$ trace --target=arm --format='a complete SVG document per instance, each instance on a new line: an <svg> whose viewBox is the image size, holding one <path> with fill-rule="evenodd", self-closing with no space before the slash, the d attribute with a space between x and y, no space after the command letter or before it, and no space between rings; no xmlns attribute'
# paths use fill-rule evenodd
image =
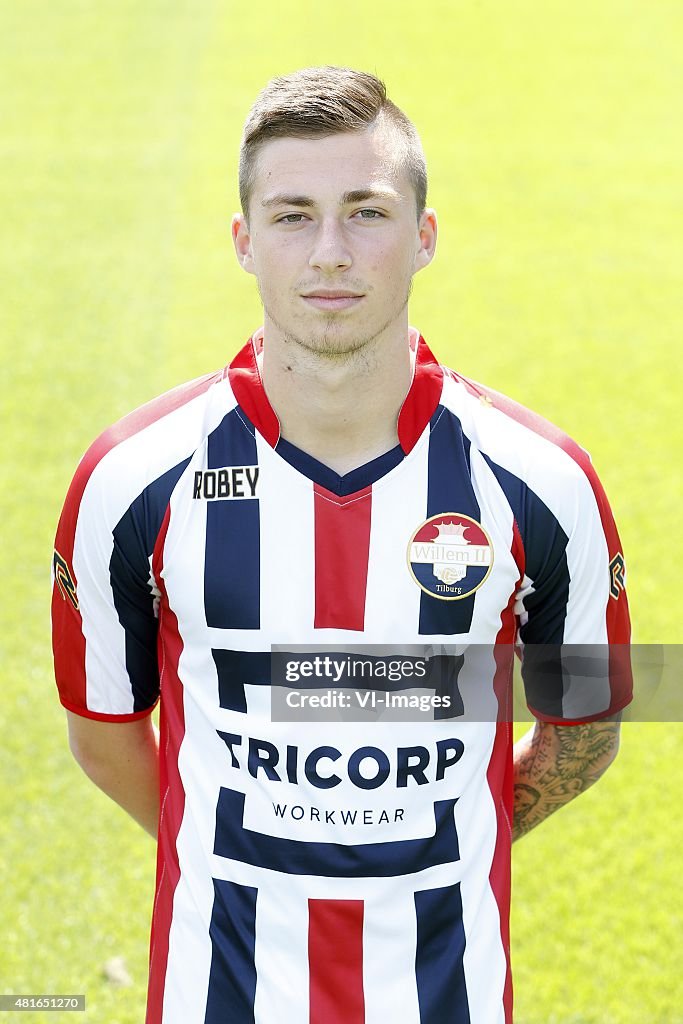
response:
<svg viewBox="0 0 683 1024"><path fill-rule="evenodd" d="M150 715L133 721L119 722L101 722L67 711L70 748L77 762L91 780L135 819L156 840L159 816L159 737Z"/></svg>
<svg viewBox="0 0 683 1024"><path fill-rule="evenodd" d="M99 438L79 463L59 519L53 562L52 631L56 683L61 701L66 710L70 749L87 776L156 838L159 815L159 739L150 714L159 700L158 625L158 595L152 565L155 545L176 476L162 473L163 487L158 486L148 462L149 448L137 446L135 431L122 422ZM164 470L163 451L156 469Z"/></svg>
<svg viewBox="0 0 683 1024"><path fill-rule="evenodd" d="M558 726L537 721L533 729L514 745L514 798L513 841L525 834L559 808L591 786L604 772L616 757L619 744L620 715L583 725Z"/></svg>
<svg viewBox="0 0 683 1024"><path fill-rule="evenodd" d="M621 544L607 500L587 453L566 438L561 443L562 453L546 450L543 466L533 467L532 484L517 499L516 509L524 553L521 584L516 594L522 671L528 707L538 720L533 729L516 744L514 754L514 839L518 838L597 781L616 756L618 750L620 710L630 702L632 687L629 651L630 629Z"/></svg>

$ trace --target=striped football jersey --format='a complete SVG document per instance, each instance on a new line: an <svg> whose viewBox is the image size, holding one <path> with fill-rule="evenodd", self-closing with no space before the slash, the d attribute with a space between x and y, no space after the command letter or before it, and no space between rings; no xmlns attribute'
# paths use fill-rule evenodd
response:
<svg viewBox="0 0 683 1024"><path fill-rule="evenodd" d="M589 645L604 652L607 667L579 692L560 670L526 675L526 698L536 717L560 724L612 716L631 700L627 674L613 670L611 652L630 640L623 557L609 506L586 452L541 417L439 365L422 338L410 329L415 358L412 385L399 413L397 448L341 477L281 437L278 420L262 385L257 358L263 335L258 331L226 369L184 385L132 413L99 437L80 462L60 517L53 567L53 643L59 699L68 710L96 720L125 723L150 714L160 697L161 804L156 891L152 919L147 1024L510 1024L512 998L508 935L512 798L512 748L510 716L500 713L512 672L504 651ZM462 649L453 706L430 721L388 720L381 716L286 722L271 714L273 645L284 651Z"/></svg>

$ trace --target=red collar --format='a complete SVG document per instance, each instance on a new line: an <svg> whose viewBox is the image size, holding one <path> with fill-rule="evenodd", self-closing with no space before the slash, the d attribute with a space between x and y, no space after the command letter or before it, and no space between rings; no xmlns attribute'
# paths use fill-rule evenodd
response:
<svg viewBox="0 0 683 1024"><path fill-rule="evenodd" d="M411 328L411 347L418 346L413 377L409 390L399 412L397 428L399 442L405 454L409 453L416 444L439 404L443 385L443 370L421 336ZM264 341L260 329L251 337L229 365L228 374L230 384L239 406L271 447L275 447L280 437L280 425L276 414L266 394L257 362L257 354L261 349Z"/></svg>

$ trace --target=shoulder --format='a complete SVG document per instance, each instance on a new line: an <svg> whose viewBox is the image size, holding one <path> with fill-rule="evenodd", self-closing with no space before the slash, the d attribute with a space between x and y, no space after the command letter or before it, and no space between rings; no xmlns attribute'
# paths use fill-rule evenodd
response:
<svg viewBox="0 0 683 1024"><path fill-rule="evenodd" d="M86 453L79 468L86 472L91 471L111 452L125 444L132 455L134 448L153 452L160 444L163 450L186 446L201 435L214 389L224 383L224 389L230 390L225 379L225 370L220 370L185 383L151 400L128 414L108 428L95 440Z"/></svg>
<svg viewBox="0 0 683 1024"><path fill-rule="evenodd" d="M221 369L178 386L134 410L101 433L85 452L77 467L67 495L60 525L66 525L64 519L70 519L73 527L84 500L96 512L111 502L123 508L149 484L189 459L220 420L235 404L225 370Z"/></svg>
<svg viewBox="0 0 683 1024"><path fill-rule="evenodd" d="M442 404L458 417L470 445L472 470L485 483L488 473L493 476L521 516L530 502L542 503L567 532L585 533L596 528L607 537L612 556L620 549L609 503L588 452L562 429L507 396L444 367L444 381Z"/></svg>
<svg viewBox="0 0 683 1024"><path fill-rule="evenodd" d="M597 479L589 452L563 430L542 416L502 393L464 376L445 366L442 404L460 419L463 431L471 445L489 461L528 483L545 481L552 487L561 486L563 481L572 487L582 483L592 489Z"/></svg>
<svg viewBox="0 0 683 1024"><path fill-rule="evenodd" d="M521 524L539 521L531 512L546 509L568 535L586 538L599 538L600 545L606 544L610 559L623 559L619 537L607 497L587 451L559 427L503 394L444 367L443 405L459 418L464 436L469 440L472 471L484 490L489 478L501 487Z"/></svg>
<svg viewBox="0 0 683 1024"><path fill-rule="evenodd" d="M621 542L607 498L587 451L559 427L503 394L444 367L442 405L457 417L469 446L472 478L483 499L494 503L495 495L501 490L519 528L527 582L531 587L523 598L522 621L530 643L533 636L542 636L545 643L559 625L565 642L588 642L581 638L605 637L615 644L629 642L628 605L625 594L625 568ZM541 595L554 595L547 607L542 604Z"/></svg>

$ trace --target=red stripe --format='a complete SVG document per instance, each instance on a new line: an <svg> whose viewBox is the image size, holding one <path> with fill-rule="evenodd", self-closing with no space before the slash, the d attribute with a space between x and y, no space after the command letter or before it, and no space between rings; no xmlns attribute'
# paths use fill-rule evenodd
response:
<svg viewBox="0 0 683 1024"><path fill-rule="evenodd" d="M149 716L157 706L158 700L151 706L141 711L128 714L110 714L90 711L86 709L81 705L73 705L60 693L60 702L66 709L82 717L97 721L108 722L115 722L119 723L136 721Z"/></svg>
<svg viewBox="0 0 683 1024"><path fill-rule="evenodd" d="M518 569L519 577L517 587L520 586L525 574L526 568L526 556L521 535L517 521L513 518L513 539L511 549L511 553Z"/></svg>
<svg viewBox="0 0 683 1024"><path fill-rule="evenodd" d="M510 919L512 820L514 799L512 748L513 744L511 714L506 713L496 725L496 737L494 741L494 749L486 770L486 780L496 806L496 844L493 861L488 874L488 882L494 894L498 908L501 931L501 940L505 954L505 986L503 992L503 1002L506 1024L512 1024L512 974L510 962ZM509 630L512 607L511 602L503 614L504 622L496 642L495 655L497 664L495 685L501 702L503 688L511 693L513 652L512 641L504 636Z"/></svg>
<svg viewBox="0 0 683 1024"><path fill-rule="evenodd" d="M73 557L75 533L83 494L93 472L100 461L116 446L153 423L194 399L222 377L223 370L183 385L151 401L120 420L106 431L92 444L79 464L67 494L57 530L55 548L66 561L73 575ZM85 639L83 634L81 613L62 594L55 584L52 597L52 628L55 675L62 703L70 710L98 720L108 721L112 716L87 711L85 660ZM138 713L114 716L116 721L131 721L150 713L148 708L142 716Z"/></svg>
<svg viewBox="0 0 683 1024"><path fill-rule="evenodd" d="M257 342L262 348L262 336L257 331L232 361L228 370L228 378L234 395L239 405L249 419L272 448L277 444L280 434L280 424L264 389L256 357L256 348Z"/></svg>
<svg viewBox="0 0 683 1024"><path fill-rule="evenodd" d="M364 623L371 522L372 488L368 487L345 497L335 495L314 483L315 563L315 628L336 628L363 631Z"/></svg>
<svg viewBox="0 0 683 1024"><path fill-rule="evenodd" d="M309 899L309 925L308 948L310 979L310 1024L364 1024L365 1016L363 981L363 901Z"/></svg>
<svg viewBox="0 0 683 1024"><path fill-rule="evenodd" d="M510 951L511 855L513 808L514 804L513 765L513 733L511 700L516 624L514 613L515 595L524 573L524 555L518 530L513 523L513 540L512 551L520 571L520 576L501 615L501 625L496 638L494 654L496 664L494 687L498 700L499 714L493 748L487 771L487 782L495 804L497 821L496 840L489 880L499 910L500 934L506 960L506 973L503 997L506 1024L512 1024L512 1012L513 996Z"/></svg>
<svg viewBox="0 0 683 1024"><path fill-rule="evenodd" d="M408 454L414 447L437 408L442 395L444 376L444 369L437 361L423 338L419 336L417 343L417 351L413 381L399 413L397 425L398 438L404 453Z"/></svg>
<svg viewBox="0 0 683 1024"><path fill-rule="evenodd" d="M509 926L511 889L511 826L513 810L513 793L512 726L511 722L498 722L496 726L496 733L492 754L487 771L487 781L495 801L497 820L496 840L489 880L499 911L501 941L505 952L506 966L503 1000L506 1024L512 1024L512 1009L513 997L510 952L510 930Z"/></svg>
<svg viewBox="0 0 683 1024"><path fill-rule="evenodd" d="M153 556L153 572L160 591L159 659L161 671L160 756L160 818L157 857L156 892L151 926L149 977L146 1024L161 1024L174 893L180 876L179 862L176 843L185 807L185 792L178 766L178 757L185 730L182 684L178 674L178 665L183 646L175 613L170 607L162 574L164 546L170 518L170 506L164 518Z"/></svg>

